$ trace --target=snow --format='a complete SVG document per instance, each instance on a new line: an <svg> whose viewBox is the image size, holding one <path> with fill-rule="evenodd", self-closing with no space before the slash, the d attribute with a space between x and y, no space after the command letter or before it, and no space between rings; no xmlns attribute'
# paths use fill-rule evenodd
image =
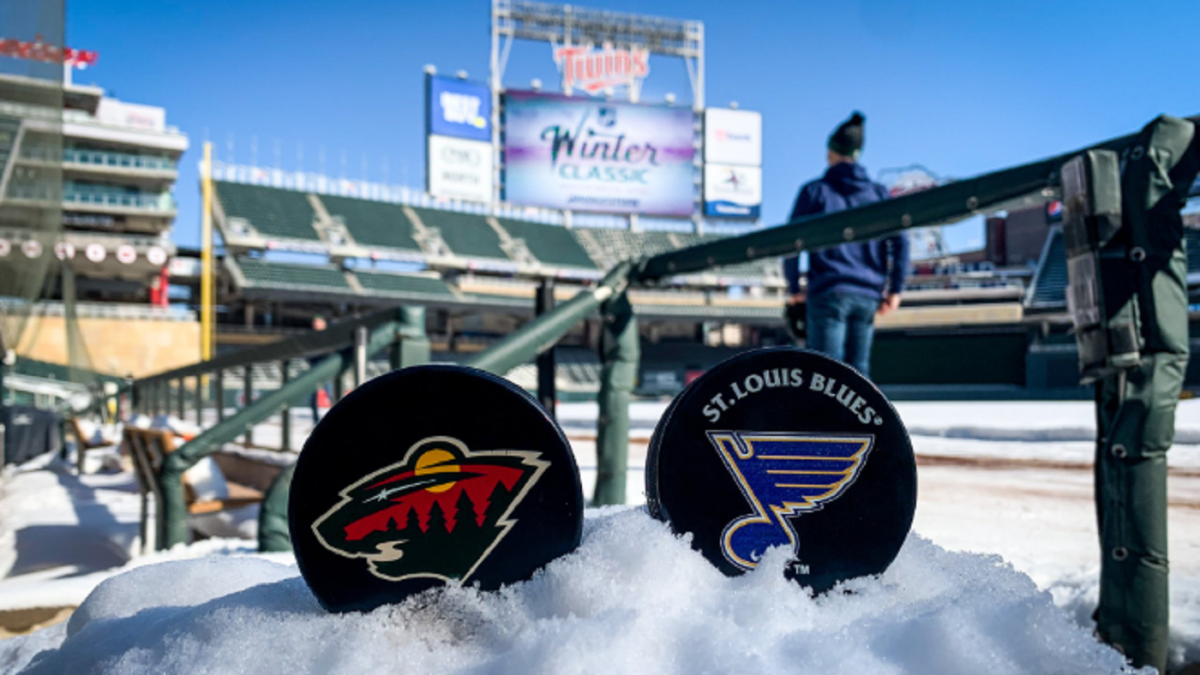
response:
<svg viewBox="0 0 1200 675"><path fill-rule="evenodd" d="M892 567L880 578L855 580L818 599L781 576L787 553L775 549L754 573L728 579L640 507L589 512L583 545L577 552L554 561L531 580L489 594L470 588L443 588L367 614L325 614L292 567L249 558L212 558L144 566L103 582L63 628L11 640L0 651L0 668L36 674L74 672L129 673L235 672L276 673L594 673L863 672L900 675L906 673L1122 673L1123 657L1098 643L1055 606L1050 595L995 556L949 552L913 535Z"/></svg>
<svg viewBox="0 0 1200 675"><path fill-rule="evenodd" d="M911 430L920 465L920 492L913 536L883 579L853 581L853 593L811 599L767 570L728 580L637 508L589 512L584 546L534 579L497 595L456 588L366 615L328 616L318 609L286 555L265 559L253 553L253 518L216 522L217 530L246 540L217 539L137 557L138 496L129 474L105 473L116 457L90 452L88 474L75 477L68 463L42 461L7 471L0 481L0 612L8 608L82 605L70 622L0 642L0 674L14 672L44 649L32 672L75 672L90 662L105 664L94 672L337 672L367 668L384 672L726 672L747 667L773 673L823 669L833 672L1119 672L1120 659L1088 637L1097 594L1098 554L1091 489L1092 405L1086 402L900 403L896 405ZM1172 665L1200 662L1200 401L1184 401L1177 414L1177 444L1169 455ZM560 404L559 416L577 454L586 494L595 482L595 404ZM647 441L667 402L638 402L631 407L629 504L641 504ZM279 435L278 421L255 428L260 443ZM311 422L293 411L293 438ZM282 462L288 454L249 450ZM263 663L261 644L272 644L269 663ZM179 573L187 583L167 583Z"/></svg>

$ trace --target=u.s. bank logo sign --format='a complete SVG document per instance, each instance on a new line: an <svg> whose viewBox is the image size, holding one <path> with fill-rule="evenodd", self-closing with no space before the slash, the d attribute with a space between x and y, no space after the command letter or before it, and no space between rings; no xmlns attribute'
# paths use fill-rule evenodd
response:
<svg viewBox="0 0 1200 675"><path fill-rule="evenodd" d="M428 83L429 108L427 115L430 134L480 141L491 141L491 119L492 103L490 90L484 85L467 81L440 77L430 77Z"/></svg>

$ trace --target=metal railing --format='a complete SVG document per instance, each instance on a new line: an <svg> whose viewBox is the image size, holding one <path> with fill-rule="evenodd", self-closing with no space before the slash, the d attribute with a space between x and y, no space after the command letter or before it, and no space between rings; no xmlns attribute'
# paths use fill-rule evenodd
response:
<svg viewBox="0 0 1200 675"><path fill-rule="evenodd" d="M187 509L182 479L183 473L203 458L222 449L223 445L243 436L246 445L253 445L253 427L279 413L283 419L280 449L291 450L290 408L328 381L340 384L348 374L358 380L371 356L387 348L391 369L428 362L429 344L425 334L424 307L401 306L332 325L325 331L311 331L282 341L221 356L137 380L130 384L133 411L155 417L172 413L185 420L190 416L202 427L206 408L215 411L216 423L162 459L159 487L157 545L164 549L187 540ZM262 507L260 522L276 524L272 527L260 527L260 542L281 540L279 509L286 511L286 489L280 497L273 489ZM265 363L279 363L283 375L281 387L256 398L253 383L253 366ZM242 369L242 398L239 409L227 416L225 396L226 370ZM288 378L290 361L306 360L310 367L294 379ZM340 398L343 386L334 386L334 399ZM282 484L291 482L288 474Z"/></svg>
<svg viewBox="0 0 1200 675"><path fill-rule="evenodd" d="M64 203L140 209L149 211L172 212L177 209L177 205L171 193L128 193L96 190L80 189L67 183L61 185L13 183L8 186L5 196L11 199L20 199L52 202L59 198Z"/></svg>
<svg viewBox="0 0 1200 675"><path fill-rule="evenodd" d="M1083 150L845 211L808 217L768 229L617 264L599 283L534 319L467 362L471 366L501 375L551 349L575 324L598 311L602 316L601 361L597 447L598 472L593 501L598 504L618 503L624 499L629 422L628 407L639 361L638 327L626 289L649 286L664 278L844 243L888 236L915 227L944 224L976 214L1037 204L1059 196L1059 166ZM186 540L186 512L181 476L187 468L222 444L248 432L251 426L348 367L347 331L352 329L368 352L405 346L407 339L420 339L428 359L428 343L424 336L424 321L411 322L417 308L406 308L409 321L385 312L338 324L324 333L310 333L279 343L175 370L134 383L135 408L170 409L173 381L180 411L185 408L186 378L197 378L196 400L203 396L199 386L201 375L257 359L294 357L320 349L336 350L301 376L201 434L165 459L161 478L164 500L162 506L163 546ZM279 509L286 509L286 487L269 498L263 512L279 520ZM1134 134L1097 144L1096 148L1121 150L1131 144ZM393 368L418 361L393 357Z"/></svg>
<svg viewBox="0 0 1200 675"><path fill-rule="evenodd" d="M33 145L23 145L20 152L20 158L45 162L74 164L90 166L163 171L173 171L177 169L176 162L167 158L127 153L69 148L60 149Z"/></svg>

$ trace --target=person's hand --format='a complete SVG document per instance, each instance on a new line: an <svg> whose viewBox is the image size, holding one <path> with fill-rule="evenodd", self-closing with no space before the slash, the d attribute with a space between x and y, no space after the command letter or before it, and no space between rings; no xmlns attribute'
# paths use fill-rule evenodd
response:
<svg viewBox="0 0 1200 675"><path fill-rule="evenodd" d="M802 291L790 296L787 301L786 304L790 306L803 303L806 301L806 293Z"/></svg>
<svg viewBox="0 0 1200 675"><path fill-rule="evenodd" d="M884 316L899 308L901 301L900 294L893 293L891 294L887 294L881 302L877 311L877 315Z"/></svg>

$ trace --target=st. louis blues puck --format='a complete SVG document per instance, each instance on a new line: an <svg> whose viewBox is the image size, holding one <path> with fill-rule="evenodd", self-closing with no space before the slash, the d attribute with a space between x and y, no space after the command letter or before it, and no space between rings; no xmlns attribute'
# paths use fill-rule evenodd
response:
<svg viewBox="0 0 1200 675"><path fill-rule="evenodd" d="M647 459L647 495L651 514L668 522L676 533L691 533L693 546L725 573L732 576L755 568L768 548L783 547L792 553L784 574L820 594L844 579L882 573L895 558L909 531L915 510L917 486L914 456L906 429L891 404L875 386L850 367L815 352L789 348L749 351L723 362L689 385L675 400L656 428Z"/></svg>
<svg viewBox="0 0 1200 675"><path fill-rule="evenodd" d="M584 504L577 465L562 431L531 396L508 381L477 369L451 365L425 365L399 370L366 383L337 404L316 427L298 458L289 498L289 528L300 571L320 603L329 611L366 611L445 584L477 585L485 591L530 578L537 569L578 547L581 538Z"/></svg>

